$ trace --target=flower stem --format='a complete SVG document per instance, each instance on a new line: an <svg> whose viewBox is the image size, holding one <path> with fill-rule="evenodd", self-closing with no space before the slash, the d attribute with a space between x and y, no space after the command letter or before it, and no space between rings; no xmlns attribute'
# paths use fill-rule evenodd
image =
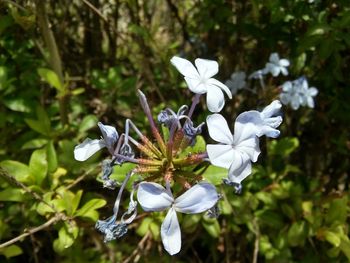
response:
<svg viewBox="0 0 350 263"><path fill-rule="evenodd" d="M188 117L191 118L195 109L196 105L199 103L201 94L196 94L193 98L190 110L189 109Z"/></svg>

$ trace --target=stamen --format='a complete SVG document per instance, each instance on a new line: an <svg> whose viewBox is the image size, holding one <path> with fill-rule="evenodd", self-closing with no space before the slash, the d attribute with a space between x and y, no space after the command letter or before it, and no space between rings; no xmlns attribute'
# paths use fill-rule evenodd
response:
<svg viewBox="0 0 350 263"><path fill-rule="evenodd" d="M146 98L144 94L139 90L138 89L138 94L140 101L140 103L147 117L151 127L152 133L154 137L157 141L161 151L165 156L166 154L166 149L165 144L156 126L154 121Z"/></svg>

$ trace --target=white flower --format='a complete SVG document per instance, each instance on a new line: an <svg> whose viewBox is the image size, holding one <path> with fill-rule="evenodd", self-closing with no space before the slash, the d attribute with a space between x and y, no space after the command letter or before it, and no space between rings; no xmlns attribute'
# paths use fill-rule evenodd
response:
<svg viewBox="0 0 350 263"><path fill-rule="evenodd" d="M225 83L225 84L231 91L232 95L235 95L238 91L239 90L245 87L246 83L245 78L246 80L246 76L245 72L239 71L238 72L234 72L231 76Z"/></svg>
<svg viewBox="0 0 350 263"><path fill-rule="evenodd" d="M219 112L223 107L225 103L224 96L222 91L223 89L231 100L232 95L228 87L219 81L213 78L212 77L218 73L218 64L216 61L208 60L197 58L195 61L196 68L190 61L179 57L174 56L171 60L171 62L183 76L188 86L191 91L197 94L203 94L207 93L206 99L209 111L214 112Z"/></svg>
<svg viewBox="0 0 350 263"><path fill-rule="evenodd" d="M138 202L145 211L162 211L168 208L170 208L161 226L161 236L164 248L171 256L179 252L181 248L181 232L176 212L191 214L195 214L203 212L213 207L217 202L219 198L215 188L212 184L205 182L200 182L192 187L180 196L174 199L168 184L167 189L159 184L151 182L143 182L139 184L137 195Z"/></svg>
<svg viewBox="0 0 350 263"><path fill-rule="evenodd" d="M255 126L245 125L240 125L237 121L235 124L235 133L233 136L230 131L227 123L223 116L219 114L214 114L207 117L207 124L210 137L221 144L207 144L207 150L208 156L212 164L229 170L228 180L232 182L239 183L247 177L251 172L251 162L256 162L260 153L258 137L255 134Z"/></svg>
<svg viewBox="0 0 350 263"><path fill-rule="evenodd" d="M275 77L277 76L281 73L285 76L289 75L288 74L288 72L287 68L290 64L290 62L286 59L280 59L278 54L276 53L272 53L269 58L269 61L270 62L266 63L265 70L269 72Z"/></svg>
<svg viewBox="0 0 350 263"><path fill-rule="evenodd" d="M114 150L114 145L116 142L118 138L118 134L115 128L111 126L107 125L103 125L100 121L98 125L101 131L103 138L99 139L95 139L93 140L89 138L85 139L82 143L76 146L74 150L74 158L79 161L85 161L102 148L107 147L110 153L113 154Z"/></svg>

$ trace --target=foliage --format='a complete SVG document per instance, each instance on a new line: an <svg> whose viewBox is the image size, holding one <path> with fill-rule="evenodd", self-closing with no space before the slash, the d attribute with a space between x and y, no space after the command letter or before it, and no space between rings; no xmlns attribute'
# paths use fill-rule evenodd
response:
<svg viewBox="0 0 350 263"><path fill-rule="evenodd" d="M2 243L24 233L30 233L18 242L0 248L0 260L35 262L49 261L70 262L115 262L124 261L159 262L159 256L166 262L172 259L159 249L161 243L159 226L165 217L165 213L155 213L150 217L139 216L135 225L126 238L105 245L102 237L94 228L95 220L107 218L116 195L114 191L102 188L97 156L84 163L77 163L73 157L73 147L88 135L98 139L97 120L120 127L125 118L136 115L135 123L143 132L148 130L148 124L137 103L136 90L140 88L147 93L155 115L166 106L176 107L188 101L190 95L176 72L169 67L169 58L179 53L189 59L200 57L219 60L220 64L220 79L225 80L236 70L253 71L264 66L273 51L291 60L290 72L292 76L306 75L319 92L314 110L302 108L297 111L285 108L280 141L267 141L262 149L263 155L250 178L245 181L242 195L237 196L228 188L222 188L223 195L219 207L222 215L217 219L211 219L204 215L178 215L183 232L183 250L174 260L181 262L190 261L216 262L229 261L249 262L256 260L263 262L345 262L350 260L349 219L349 120L349 89L350 5L348 0L330 1L283 1L279 0L225 1L221 0L185 1L103 1L32 1L0 1L0 176L0 238ZM288 78L281 76L276 79L266 78L266 89L243 90L230 101L223 114L233 120L243 109L266 105L278 96L278 87ZM202 175L218 187L224 174L220 168L210 167ZM114 170L112 178L122 180L127 168L123 166ZM196 111L198 119L204 121L204 116ZM31 233L37 226L45 226L39 231ZM201 149L201 140L197 141L196 149ZM200 106L206 110L204 100ZM45 24L46 15L50 24ZM54 37L54 47L50 34Z"/></svg>

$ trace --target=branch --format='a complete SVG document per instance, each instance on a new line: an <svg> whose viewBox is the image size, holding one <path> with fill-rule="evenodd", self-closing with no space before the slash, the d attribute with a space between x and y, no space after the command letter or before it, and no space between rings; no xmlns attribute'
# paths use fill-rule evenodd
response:
<svg viewBox="0 0 350 263"><path fill-rule="evenodd" d="M21 188L27 193L31 195L37 200L43 203L49 207L57 214L59 214L59 211L56 210L56 208L47 202L39 195L28 187L22 183L16 180L16 178L8 173L8 172L1 167L0 168L0 177L1 177L8 181L12 184L20 188Z"/></svg>
<svg viewBox="0 0 350 263"><path fill-rule="evenodd" d="M258 223L256 218L255 217L253 221L254 231L256 236L254 244L254 250L252 263L257 263L259 250L260 235L260 231Z"/></svg>
<svg viewBox="0 0 350 263"><path fill-rule="evenodd" d="M16 180L16 178L11 175L5 170L1 167L0 168L0 177L4 178L6 180L16 186L23 189L25 192L31 195L37 200L43 203L49 207L55 212L55 216L50 219L45 223L37 227L28 230L24 233L2 244L0 244L0 249L10 245L20 240L41 230L46 228L55 223L62 220L68 220L67 216L63 213L60 212L56 210L56 208L44 200L42 197L22 183Z"/></svg>
<svg viewBox="0 0 350 263"><path fill-rule="evenodd" d="M134 250L130 256L123 261L123 263L127 263L131 261L132 259L133 258L137 255L140 250L143 250L144 246L144 244L150 236L150 232L147 232L143 238L142 238L138 244L136 249Z"/></svg>
<svg viewBox="0 0 350 263"><path fill-rule="evenodd" d="M8 246L13 244L28 236L33 234L44 229L61 220L65 220L64 219L61 214L58 214L52 218L45 223L39 226L25 231L26 232L4 243L0 244L0 249L1 249Z"/></svg>
<svg viewBox="0 0 350 263"><path fill-rule="evenodd" d="M37 17L38 24L46 46L49 52L49 64L52 69L57 75L62 86L64 85L64 79L63 75L62 64L55 38L53 33L49 25L49 21L46 13L45 6L45 1L39 0L35 0ZM62 125L68 124L68 111L67 107L68 103L68 99L67 94L65 94L59 98L59 106L60 114Z"/></svg>

